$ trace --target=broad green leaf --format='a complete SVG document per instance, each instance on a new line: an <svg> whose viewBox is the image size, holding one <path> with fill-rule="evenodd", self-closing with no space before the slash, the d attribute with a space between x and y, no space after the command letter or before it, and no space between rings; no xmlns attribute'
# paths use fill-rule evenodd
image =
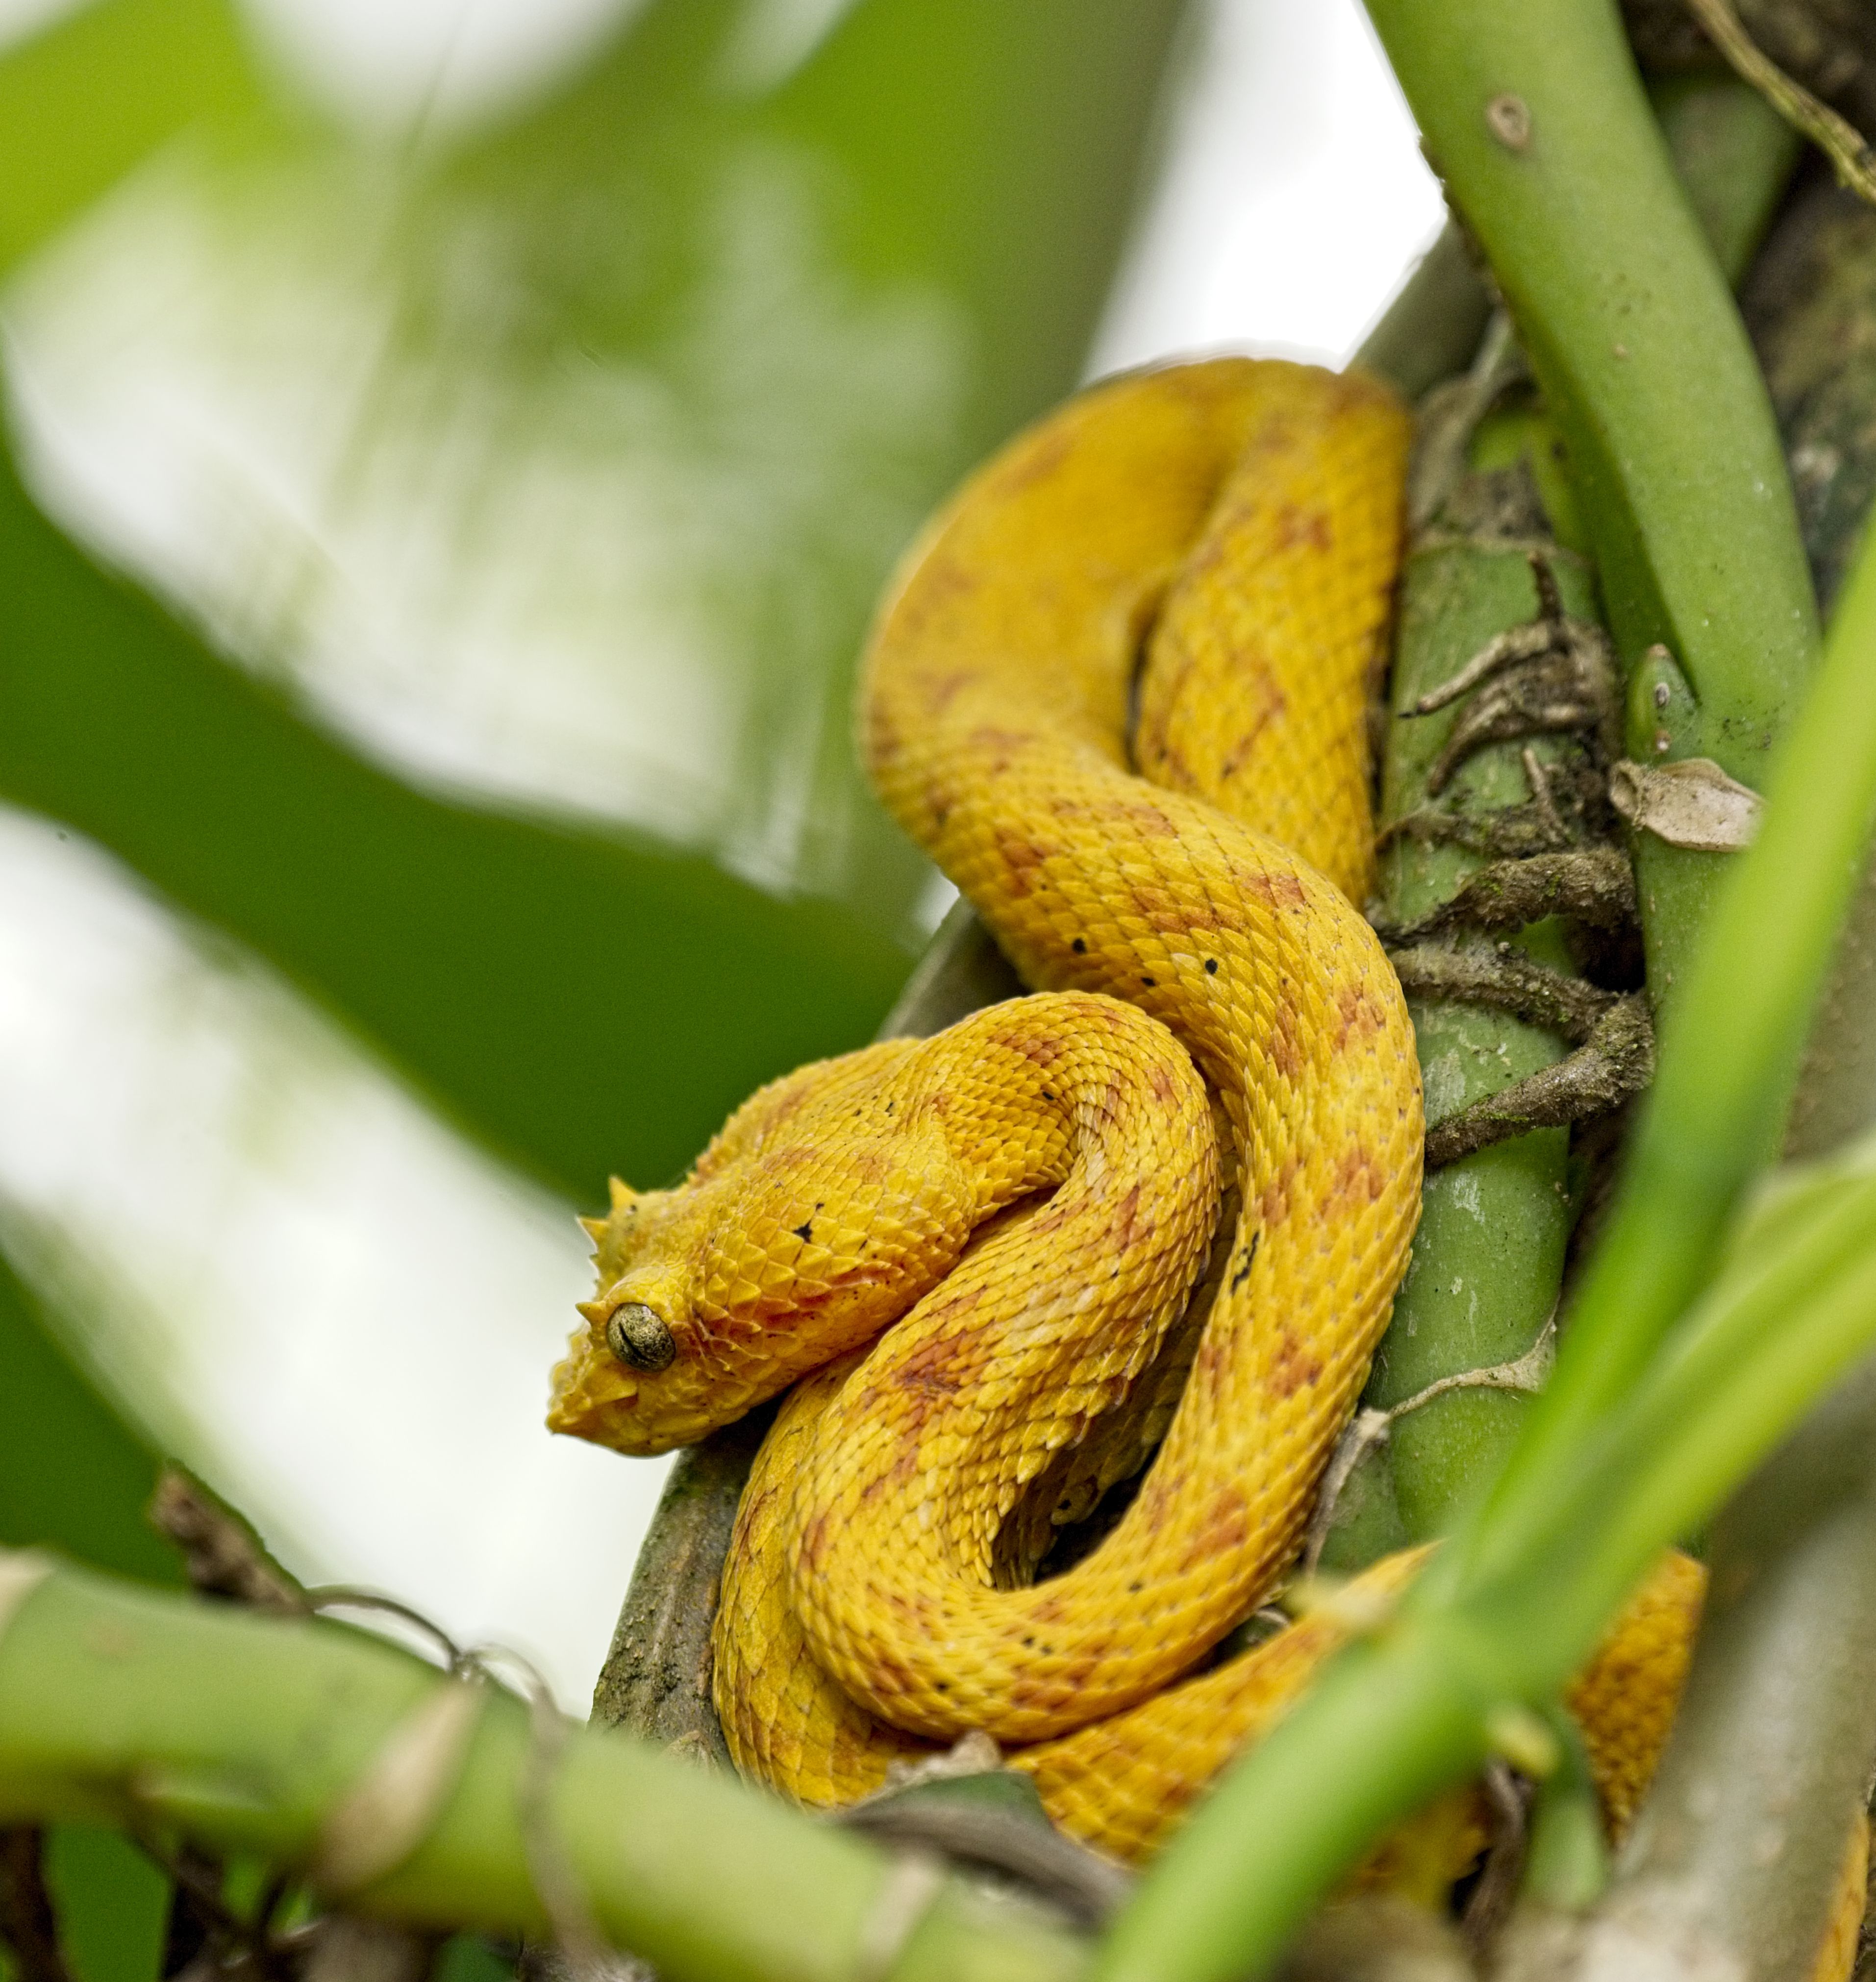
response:
<svg viewBox="0 0 1876 1982"><path fill-rule="evenodd" d="M176 132L205 119L240 118L261 101L235 10L223 0L104 0L55 21L0 56L0 271L13 265Z"/></svg>

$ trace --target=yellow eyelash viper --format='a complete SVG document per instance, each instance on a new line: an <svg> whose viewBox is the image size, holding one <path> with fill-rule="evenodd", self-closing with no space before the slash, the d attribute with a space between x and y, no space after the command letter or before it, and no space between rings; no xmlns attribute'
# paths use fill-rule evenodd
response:
<svg viewBox="0 0 1876 1982"><path fill-rule="evenodd" d="M596 1237L600 1290L555 1378L552 1425L633 1453L683 1444L793 1384L744 1496L716 1628L716 1703L738 1765L811 1804L846 1802L882 1785L890 1765L980 1729L994 1735L1065 1829L1125 1859L1146 1856L1229 1755L1279 1713L1343 1633L1333 1607L1214 1670L1187 1677L1288 1566L1404 1273L1417 1211L1424 1124L1413 1035L1397 983L1360 913L1372 859L1365 731L1400 555L1408 418L1380 385L1287 363L1223 359L1133 375L1087 392L1019 438L970 480L913 551L875 629L863 692L863 750L884 802L974 904L1036 995L979 1013L931 1040L893 1040L788 1076L746 1103L675 1191L616 1196ZM1700 1572L1677 1557L1650 1583L1578 1685L1574 1699L1611 1816L1621 1821L1653 1767L1684 1668ZM1082 1560L1035 1583L1057 1509L1078 1511L1164 1435L1137 1497ZM1217 1288L1200 1337L1178 1324L1208 1265ZM1417 1557L1369 1571L1357 1600L1400 1585Z"/></svg>

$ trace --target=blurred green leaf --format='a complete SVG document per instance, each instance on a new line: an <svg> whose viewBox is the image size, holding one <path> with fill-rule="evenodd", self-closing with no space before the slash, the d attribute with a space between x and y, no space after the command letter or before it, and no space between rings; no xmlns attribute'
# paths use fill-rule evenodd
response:
<svg viewBox="0 0 1876 1982"><path fill-rule="evenodd" d="M826 903L778 903L699 859L627 835L545 825L421 795L329 738L293 699L243 679L180 622L75 552L9 475L0 489L0 549L12 578L0 606L8 722L0 741L0 794L76 825L124 858L169 899L257 950L392 1058L472 1133L586 1200L613 1167L655 1183L683 1166L733 1103L764 1077L866 1036L906 965L892 940L923 866L877 816L863 835L881 878L840 892L874 909L871 927ZM863 0L779 91L738 82L733 31L749 12L719 0L648 6L568 88L506 130L439 157L415 153L387 272L399 302L397 337L360 415L365 447L401 364L450 377L558 378L569 362L618 358L664 379L691 409L738 358L696 314L706 188L742 161L779 172L783 141L836 227L853 282L919 277L970 320L970 393L952 432L893 471L908 520L1008 425L1069 385L1120 239L1174 5L1046 0L1012 10L987 0ZM859 802L843 689L866 610L896 546L890 539L831 544L824 532L799 542L797 559L839 567L806 649L783 632L789 599L735 600L734 612L774 609L744 747L772 753L794 702L820 711L812 816ZM29 63L87 22L100 72L138 61L137 21L114 0L9 58ZM811 511L877 506L878 446ZM470 465L492 491L505 469L499 445ZM720 446L699 415L689 429L705 454ZM765 297L741 301L759 339Z"/></svg>
<svg viewBox="0 0 1876 1982"><path fill-rule="evenodd" d="M432 1982L510 1982L514 1972L511 1965L499 1957L486 1940L479 1935L459 1934L448 1940L439 1950L432 1974Z"/></svg>
<svg viewBox="0 0 1876 1982"><path fill-rule="evenodd" d="M46 1838L45 1876L58 1920L62 1950L78 1982L153 1982L159 1972L169 1916L169 1882L136 1847L116 1832L88 1826L55 1826Z"/></svg>
<svg viewBox="0 0 1876 1982"><path fill-rule="evenodd" d="M0 1547L51 1546L104 1567L153 1581L181 1582L178 1560L142 1517L159 1471L156 1457L97 1397L86 1380L57 1348L32 1296L0 1259Z"/></svg>
<svg viewBox="0 0 1876 1982"><path fill-rule="evenodd" d="M783 8L721 0L653 0L556 90L478 134L416 131L400 148L316 125L251 62L238 15L206 0L103 0L0 54L0 267L109 209L196 196L210 235L301 257L315 283L336 246L389 326L373 374L342 413L341 496L370 488L391 434L410 473L389 501L435 506L466 588L500 557L560 583L556 543L509 541L509 491L554 445L550 467L664 472L637 409L651 402L678 482L663 506L717 532L703 564L679 573L744 676L724 785L759 834L785 814L833 852L783 862L840 899L779 900L718 865L539 792L552 820L421 789L295 660L291 617L268 622L165 577L169 606L45 519L9 458L0 467L0 797L65 822L108 848L174 907L269 961L480 1141L578 1200L597 1204L609 1170L652 1186L681 1171L730 1107L764 1078L867 1037L906 969L905 916L926 870L864 796L848 745L847 682L869 606L903 536L970 462L1072 384L1124 232L1177 0L858 0L815 46L789 47ZM152 1462L48 1342L42 1318L10 1277L0 1285L0 1532L152 1576L174 1568L139 1520ZM300 342L279 357L282 389L302 390L317 348ZM605 614L605 597L549 599L553 611ZM534 670L525 640L512 669L517 697ZM130 321L153 308L131 269Z"/></svg>
<svg viewBox="0 0 1876 1982"><path fill-rule="evenodd" d="M0 58L0 270L12 265L176 132L204 119L225 120L251 112L262 101L233 10L222 0L105 0L52 23Z"/></svg>
<svg viewBox="0 0 1876 1982"><path fill-rule="evenodd" d="M409 1071L469 1131L581 1202L600 1202L609 1167L630 1170L640 1186L661 1183L687 1163L735 1101L776 1071L866 1038L906 967L898 947L829 903L778 902L701 859L430 799L363 762L295 713L282 697L228 668L136 589L102 572L43 519L10 472L0 477L0 559L10 576L0 602L0 795L69 822L129 861L175 903L240 937Z"/></svg>

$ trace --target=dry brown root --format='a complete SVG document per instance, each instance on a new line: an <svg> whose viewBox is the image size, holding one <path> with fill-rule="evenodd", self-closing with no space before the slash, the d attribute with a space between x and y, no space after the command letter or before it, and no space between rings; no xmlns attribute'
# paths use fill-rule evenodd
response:
<svg viewBox="0 0 1876 1982"><path fill-rule="evenodd" d="M1607 636L1598 625L1565 613L1550 566L1541 553L1533 551L1529 559L1541 599L1538 616L1496 637L1447 681L1414 703L1412 715L1429 716L1469 696L1471 704L1458 719L1427 777L1427 791L1437 796L1467 758L1485 746L1546 734L1582 733L1591 739L1602 762L1612 763L1621 753L1622 712L1619 673Z"/></svg>
<svg viewBox="0 0 1876 1982"><path fill-rule="evenodd" d="M1648 1085L1654 1072L1654 1034L1646 997L1641 993L1614 993L1547 969L1502 944L1495 953L1428 944L1390 953L1404 989L1410 997L1448 999L1489 1006L1561 1034L1576 1049L1560 1062L1428 1126L1426 1160L1434 1168L1533 1129L1566 1125L1611 1112Z"/></svg>

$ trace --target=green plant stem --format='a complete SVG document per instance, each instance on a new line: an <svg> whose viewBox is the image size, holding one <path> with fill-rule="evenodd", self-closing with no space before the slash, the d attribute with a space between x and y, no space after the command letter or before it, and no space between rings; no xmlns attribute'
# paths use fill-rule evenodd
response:
<svg viewBox="0 0 1876 1982"><path fill-rule="evenodd" d="M694 1760L706 1758L726 1770L733 1764L712 1699L713 1637L723 1570L743 1486L771 1416L761 1412L744 1416L678 1453L641 1547L594 1693L592 1718L596 1726L621 1729L666 1745L679 1742Z"/></svg>
<svg viewBox="0 0 1876 1982"><path fill-rule="evenodd" d="M1865 1796L1876 1736L1876 1703L1863 1662L1841 1653L1876 1636L1876 1492L1868 1460L1876 1428L1876 1366L1865 1362L1731 1503L1714 1527L1711 1590L1688 1683L1667 1750L1624 1853L1621 1877L1583 1933L1581 1982L1617 1982L1657 1951L1664 1960L1697 1937L1743 1982L1778 1982L1802 1975L1832 1906L1845 1836Z"/></svg>
<svg viewBox="0 0 1876 1982"><path fill-rule="evenodd" d="M1368 1407L1387 1410L1442 1377L1512 1361L1532 1348L1554 1305L1573 1211L1564 1190L1567 1131L1546 1129L1493 1146L1427 1174L1412 1260L1363 1400ZM1460 711L1415 719L1410 712L1419 696L1443 683L1497 634L1534 616L1537 599L1523 542L1457 539L1449 526L1410 552L1403 579L1382 809L1384 825L1430 805L1427 777ZM1387 1443L1353 1475L1322 1563L1330 1570L1354 1570L1393 1547L1440 1534L1499 1469L1531 1405L1529 1398L1507 1390L1475 1388L1448 1392L1395 1421ZM1552 1033L1475 1006L1410 1002L1430 1121L1450 1113L1558 1060L1564 1048ZM1380 897L1390 920L1405 925L1444 905L1484 857L1462 846L1402 839L1383 858ZM1480 821L1530 796L1518 744L1483 749L1457 773L1443 809ZM1581 560L1557 552L1551 565L1571 612L1593 616L1591 580ZM1524 933L1519 945L1551 969L1571 968L1554 923ZM1573 746L1543 739L1534 747L1549 766Z"/></svg>
<svg viewBox="0 0 1876 1982"><path fill-rule="evenodd" d="M1357 1820L1406 1808L1477 1761L1478 1739L1453 1733L1438 1767L1399 1716L1428 1710L1426 1676L1446 1660L1531 1703L1560 1685L1645 1559L1633 1551L1651 1520L1660 1546L1761 1455L1806 1383L1826 1382L1872 1319L1861 1284L1822 1287L1763 1345L1772 1360L1745 1376L1716 1361L1711 1323L1691 1327L1659 1383L1634 1387L1654 1350L1711 1273L1721 1234L1744 1186L1772 1153L1808 1019L1876 799L1876 566L1861 560L1819 682L1783 753L1759 845L1732 866L1692 977L1669 998L1661 1085L1556 1374L1491 1502L1433 1565L1385 1640L1340 1668L1227 1780L1156 1867L1116 1929L1100 1967L1108 1982L1197 1982L1261 1969L1347 1863ZM1716 270L1677 188L1609 8L1545 0L1515 9L1375 0L1372 11L1450 184L1489 252L1568 441L1617 634L1626 651L1668 639L1691 687L1662 722L1681 754L1711 755L1752 782L1810 666L1815 619L1764 389ZM1644 862L1659 981L1671 984L1714 877ZM1520 98L1526 142L1502 145L1487 118L1507 93ZM1376 1697L1364 1702L1341 1676L1360 1666ZM1731 735L1703 729L1703 711L1724 709Z"/></svg>
<svg viewBox="0 0 1876 1982"><path fill-rule="evenodd" d="M1461 709L1417 718L1412 707L1498 635L1531 619L1537 606L1526 539L1546 533L1581 541L1575 506L1554 465L1557 433L1541 406L1516 405L1492 412L1472 441L1472 469L1407 555L1400 588L1383 782L1382 825L1434 805L1428 775ZM1442 1379L1514 1361L1530 1350L1554 1310L1574 1206L1568 1193L1566 1130L1544 1129L1481 1150L1428 1173L1411 1263L1363 1400L1370 1408L1387 1410ZM1531 1406L1527 1394L1477 1386L1448 1391L1398 1420L1348 1480L1322 1561L1329 1569L1355 1570L1394 1547L1443 1533L1500 1470ZM1754 92L1729 75L1678 78L1650 92L1677 172L1728 282L1741 278L1801 148L1788 126ZM1562 1057L1563 1042L1537 1026L1477 1006L1419 1001L1411 1006L1430 1120L1494 1093ZM1405 926L1444 904L1486 857L1462 846L1398 839L1380 863L1380 903L1390 922ZM1460 771L1438 809L1479 822L1531 796L1517 743L1484 749ZM1597 619L1592 576L1579 558L1553 547L1548 560L1571 614ZM1551 969L1573 968L1554 923L1518 936L1518 945ZM1553 769L1576 746L1539 737L1528 746Z"/></svg>
<svg viewBox="0 0 1876 1982"><path fill-rule="evenodd" d="M1617 648L1631 663L1657 642L1670 649L1668 709L1653 706L1654 672L1635 669L1631 754L1709 757L1754 789L1816 659L1817 621L1766 392L1719 269L1677 180L1609 0L1370 0L1370 11L1453 199L1485 250L1565 442ZM1640 879L1650 914L1648 973L1659 1001L1681 983L1724 859L1650 842L1640 849Z"/></svg>
<svg viewBox="0 0 1876 1982"><path fill-rule="evenodd" d="M1453 193L1487 248L1567 443L1615 636L1627 653L1665 639L1679 659L1667 709L1654 709L1653 665L1635 670L1648 716L1675 755L1710 755L1747 782L1764 785L1766 756L1811 666L1815 619L1779 446L1763 385L1722 280L1671 171L1611 8L1596 0L1538 0L1512 10L1467 0L1430 7L1376 0L1371 11ZM1686 983L1689 948L1727 856L1686 854L1650 840L1637 851L1653 983L1670 986L1662 1070L1624 1192L1574 1322L1574 1341L1494 1497L1490 1531L1507 1533L1549 1493L1554 1460L1626 1386L1711 1270L1717 1240L1740 1190L1771 1154L1843 891L1831 848L1860 849L1868 812L1854 746L1858 711L1853 660L1812 705L1821 729L1796 760L1785 819L1769 818L1761 846L1735 867L1701 983ZM1524 104L1529 133L1521 150L1495 137L1487 112L1509 94ZM1841 762L1819 782L1813 748L1824 742ZM1474 1550L1468 1543L1439 1566L1441 1577L1460 1574Z"/></svg>
<svg viewBox="0 0 1876 1982"><path fill-rule="evenodd" d="M1543 1577L1556 1561L1578 1560L1611 1612L1656 1549L1697 1526L1745 1473L1739 1453L1766 1454L1832 1376L1846 1366L1876 1322L1876 1188L1866 1175L1852 1188L1804 1208L1768 1259L1736 1274L1724 1298L1703 1303L1610 1427L1583 1442L1545 1523L1506 1573ZM1601 1502L1600 1517L1584 1519Z"/></svg>
<svg viewBox="0 0 1876 1982"><path fill-rule="evenodd" d="M1866 542L1839 608L1824 667L1775 769L1762 829L1716 903L1707 941L1664 1026L1659 1076L1631 1153L1624 1183L1587 1274L1555 1373L1480 1523L1444 1570L1484 1565L1520 1541L1552 1499L1560 1468L1597 1418L1621 1396L1711 1270L1717 1240L1744 1185L1775 1149L1795 1068L1845 910L1856 889L1876 809L1876 558Z"/></svg>
<svg viewBox="0 0 1876 1982"><path fill-rule="evenodd" d="M1868 1460L1876 1441L1876 1365L1865 1363L1732 1499L1711 1530L1711 1589L1674 1728L1607 1898L1581 1929L1581 1982L1614 1982L1650 1959L1700 1940L1749 1982L1802 1975L1832 1901L1844 1837L1876 1758L1876 1694L1863 1663L1840 1649L1876 1641L1876 1484ZM1861 533L1876 473L1876 213L1849 195L1818 185L1784 215L1747 292L1747 311L1794 469L1808 549L1827 614ZM1866 880L1846 923L1832 982L1811 1037L1786 1137L1788 1155L1820 1155L1876 1123L1876 886Z"/></svg>
<svg viewBox="0 0 1876 1982"><path fill-rule="evenodd" d="M1735 287L1741 282L1803 152L1803 142L1774 108L1748 85L1733 78L1701 74L1652 82L1648 92L1683 187L1722 274Z"/></svg>
<svg viewBox="0 0 1876 1982"><path fill-rule="evenodd" d="M1609 1871L1609 1854L1599 1802L1580 1734L1567 1714L1552 1717L1562 1763L1550 1777L1539 1784L1532 1811L1523 1890L1541 1904L1561 1910L1579 1910L1592 1903L1607 1886Z"/></svg>
<svg viewBox="0 0 1876 1982"><path fill-rule="evenodd" d="M1353 363L1387 379L1410 401L1469 363L1490 313L1490 299L1468 255L1460 229L1450 220L1355 355Z"/></svg>
<svg viewBox="0 0 1876 1982"><path fill-rule="evenodd" d="M288 1869L307 1866L326 1817L414 1708L445 1683L434 1670L377 1640L326 1624L267 1619L60 1567L26 1597L0 1639L0 1824L68 1819L178 1834L220 1854L251 1853ZM906 1922L903 1951L868 1974L864 1948L893 1862L875 1847L622 1734L569 1730L549 1798L554 1838L601 1931L650 1960L673 1982L1067 1982L1084 1964L1084 1943L950 1882ZM346 1908L412 1923L538 1932L548 1924L531 1876L518 1793L531 1752L528 1710L510 1696L492 1693L482 1710L454 1787L414 1851L387 1874L344 1897Z"/></svg>
<svg viewBox="0 0 1876 1982"><path fill-rule="evenodd" d="M1100 1982L1245 1982L1265 1974L1301 1923L1374 1838L1487 1760L1484 1713L1502 1694L1449 1628L1390 1633L1350 1647L1324 1671L1302 1706L1221 1780L1203 1809L1150 1870L1100 1950L1094 1973ZM1309 1817L1300 1830L1290 1820L1300 1811ZM1303 1738L1293 1733L1307 1714Z"/></svg>

